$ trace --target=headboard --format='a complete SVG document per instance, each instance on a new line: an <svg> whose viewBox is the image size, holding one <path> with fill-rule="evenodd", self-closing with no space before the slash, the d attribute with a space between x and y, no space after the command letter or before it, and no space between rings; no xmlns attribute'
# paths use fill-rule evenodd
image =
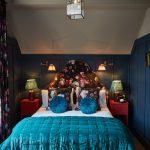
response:
<svg viewBox="0 0 150 150"><path fill-rule="evenodd" d="M65 65L65 67L55 76L54 81L51 82L49 88L66 88L70 87L74 85L79 86L82 88L94 88L100 86L101 88L101 84L99 82L99 77L93 72L91 68L86 62L78 60L69 60Z"/></svg>

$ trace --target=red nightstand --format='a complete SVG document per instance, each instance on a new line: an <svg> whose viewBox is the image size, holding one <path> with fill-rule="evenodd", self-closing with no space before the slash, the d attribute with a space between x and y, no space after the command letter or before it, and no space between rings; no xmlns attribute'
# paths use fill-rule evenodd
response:
<svg viewBox="0 0 150 150"><path fill-rule="evenodd" d="M21 102L21 108L20 106L21 112L21 118L28 116L30 116L36 112L40 106L40 99L35 99L31 101L32 100L26 99L22 99Z"/></svg>
<svg viewBox="0 0 150 150"><path fill-rule="evenodd" d="M129 103L127 102L122 103L114 101L115 100L109 100L109 104L110 110L112 114L112 115L116 116L120 116L123 117L124 121L125 124L128 125L128 107Z"/></svg>

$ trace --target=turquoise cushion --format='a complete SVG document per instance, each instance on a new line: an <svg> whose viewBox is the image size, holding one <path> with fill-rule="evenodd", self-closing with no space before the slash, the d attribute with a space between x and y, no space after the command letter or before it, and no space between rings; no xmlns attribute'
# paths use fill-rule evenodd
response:
<svg viewBox="0 0 150 150"><path fill-rule="evenodd" d="M66 111L67 111L68 105L67 100L64 98L60 96L57 96L53 98L50 103L50 110L51 108L52 112L57 113L62 113Z"/></svg>
<svg viewBox="0 0 150 150"><path fill-rule="evenodd" d="M91 97L86 97L88 98L81 99L80 105L80 109L82 112L83 113L88 114L92 114L96 112L98 108L98 104L96 100L97 99L95 99Z"/></svg>

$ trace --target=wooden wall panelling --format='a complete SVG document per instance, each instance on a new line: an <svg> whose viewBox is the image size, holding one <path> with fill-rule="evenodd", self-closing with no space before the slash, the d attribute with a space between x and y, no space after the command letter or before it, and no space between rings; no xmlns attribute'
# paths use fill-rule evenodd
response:
<svg viewBox="0 0 150 150"><path fill-rule="evenodd" d="M145 134L146 140L149 144L150 146L150 67L146 67L146 86L145 86L146 88L145 93L146 91L146 95L145 110ZM146 42L146 52L150 52L150 40Z"/></svg>
<svg viewBox="0 0 150 150"><path fill-rule="evenodd" d="M135 130L137 130L137 125L136 125L138 121L137 122L138 116L138 108L137 110L138 106L138 94L137 96L138 86L137 82L138 80L138 73L137 75L138 69L138 65L137 60L138 56L137 45L135 51L136 51L133 56L134 61L133 62L133 74L132 74L134 79L133 82L133 89L131 89L131 94L133 91L133 103L134 101L133 106L133 118L134 120L133 125L135 126Z"/></svg>
<svg viewBox="0 0 150 150"><path fill-rule="evenodd" d="M137 113L136 115L138 116L137 121L138 126L137 127L138 132L140 133L143 138L145 135L144 131L145 129L145 125L144 127L145 123L145 45L144 43L139 45L138 45L136 50L138 54L137 57L137 82L136 80L137 84Z"/></svg>
<svg viewBox="0 0 150 150"><path fill-rule="evenodd" d="M142 138L144 142L146 147L150 147L150 121L149 117L150 111L150 67L146 67L145 56L146 52L150 51L150 34L135 41L134 47L130 58L130 90L130 102L132 111L130 119L133 122L130 124L133 130L135 130L138 135Z"/></svg>

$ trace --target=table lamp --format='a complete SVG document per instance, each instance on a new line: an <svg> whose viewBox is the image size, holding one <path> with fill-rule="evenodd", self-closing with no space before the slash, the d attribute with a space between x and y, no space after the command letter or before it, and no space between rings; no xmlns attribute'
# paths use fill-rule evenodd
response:
<svg viewBox="0 0 150 150"><path fill-rule="evenodd" d="M113 80L111 86L110 90L113 94L114 93L115 98L120 95L120 94L123 90L123 86L121 80Z"/></svg>
<svg viewBox="0 0 150 150"><path fill-rule="evenodd" d="M26 82L25 89L28 90L29 90L29 99L32 100L34 99L34 89L35 89L39 88L37 86L36 80L34 79L28 79Z"/></svg>

